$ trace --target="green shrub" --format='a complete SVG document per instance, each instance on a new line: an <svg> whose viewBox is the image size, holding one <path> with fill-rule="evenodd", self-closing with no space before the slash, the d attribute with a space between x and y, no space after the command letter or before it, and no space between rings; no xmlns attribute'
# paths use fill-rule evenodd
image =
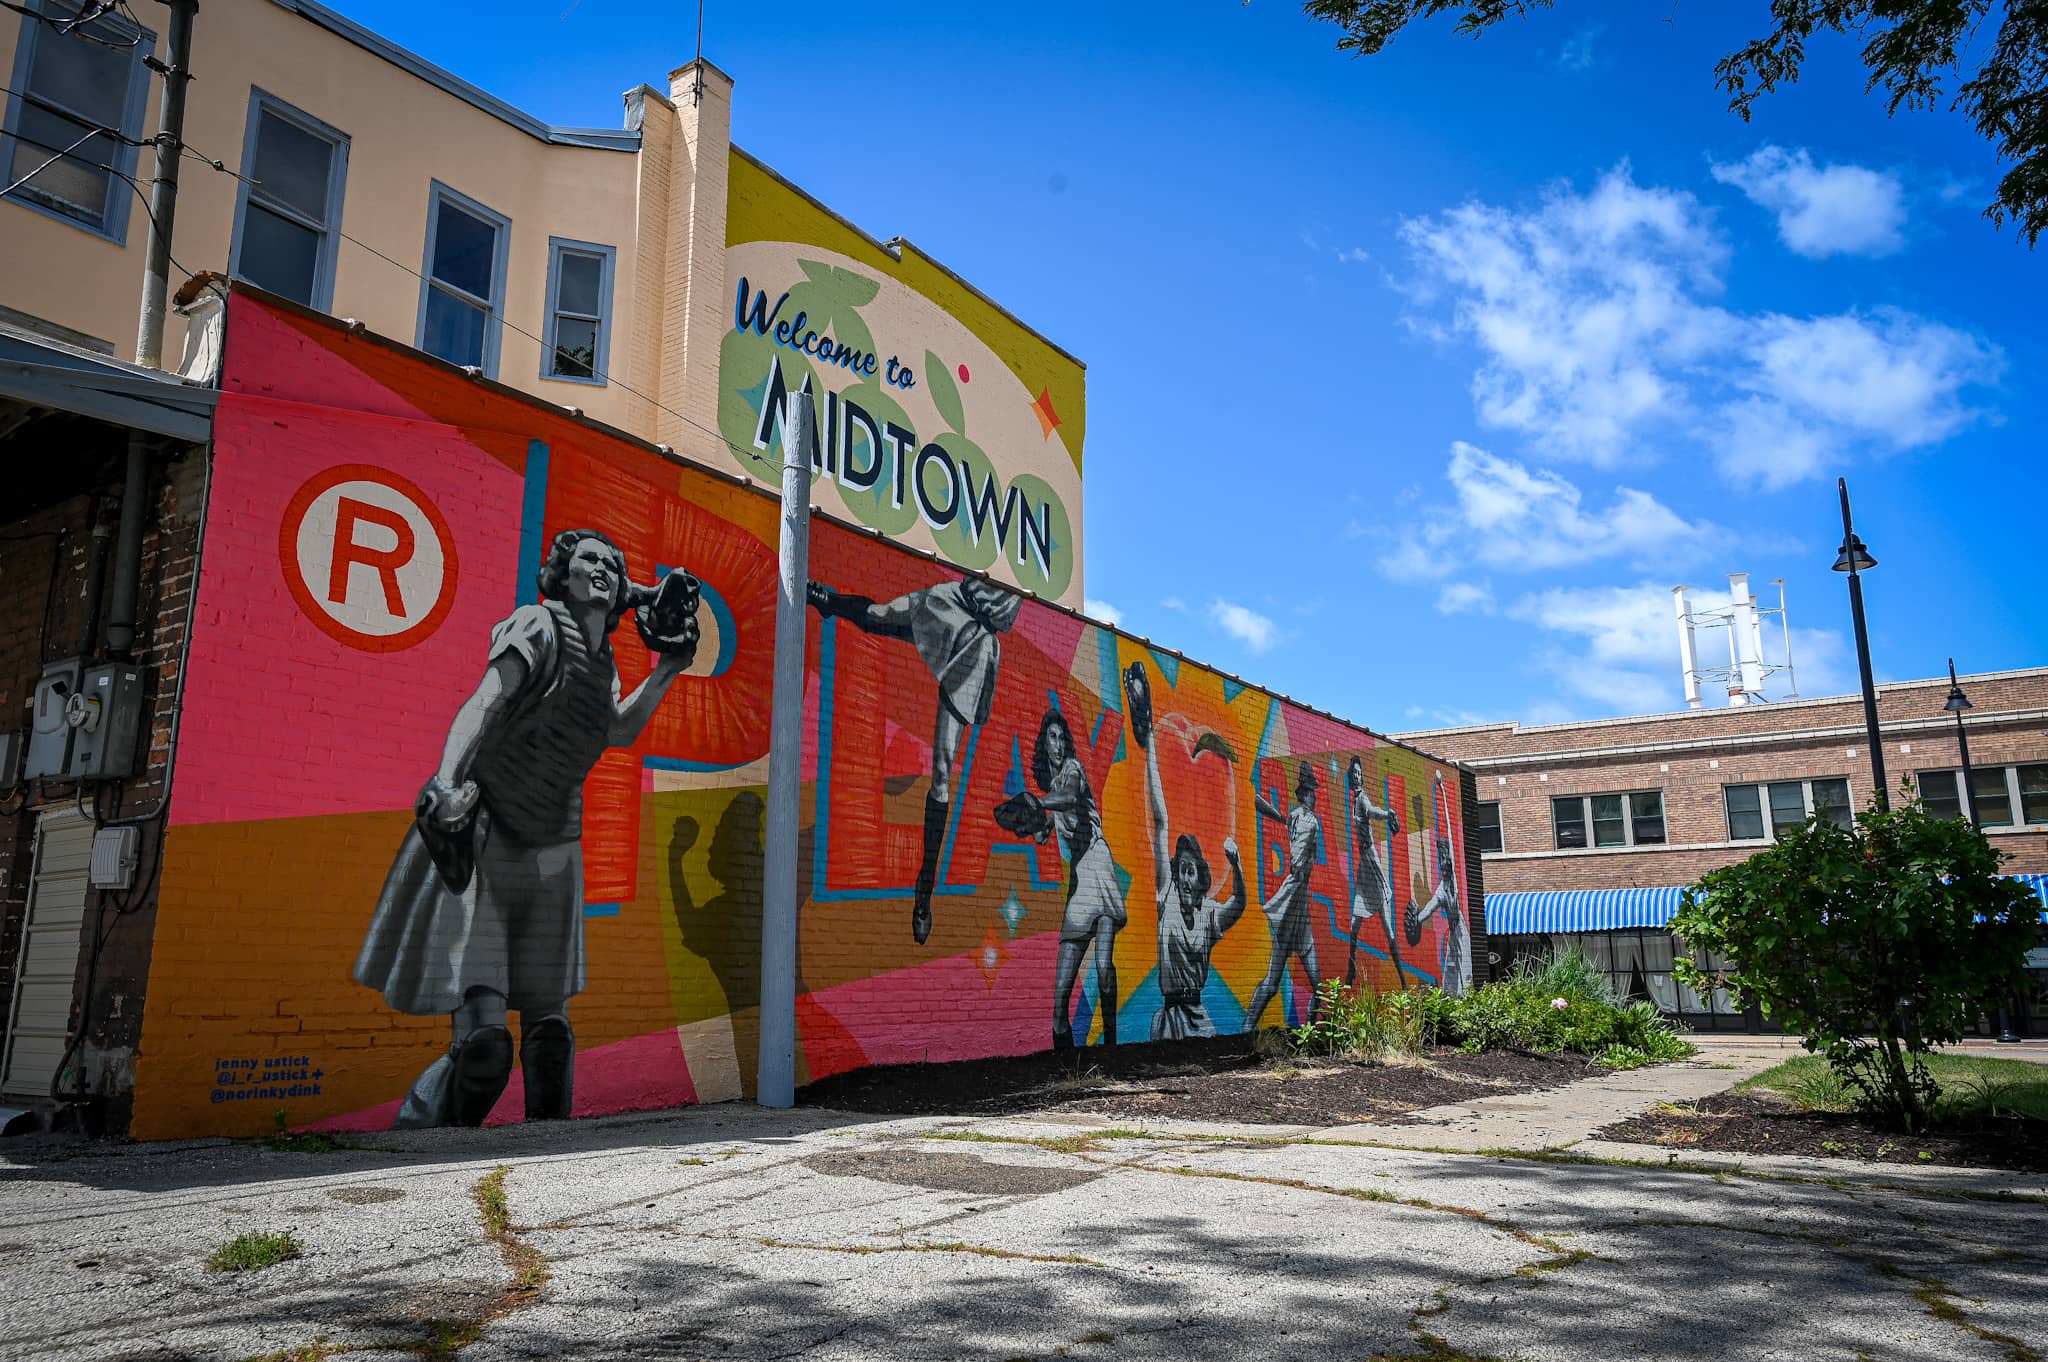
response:
<svg viewBox="0 0 2048 1362"><path fill-rule="evenodd" d="M1292 1031L1295 1048L1300 1052L1374 1061L1419 1055L1423 1047L1427 1004L1423 994L1401 991L1382 993L1368 987L1352 988L1332 979L1319 985L1316 1009L1310 1021Z"/></svg>
<svg viewBox="0 0 2048 1362"><path fill-rule="evenodd" d="M1458 998L1433 993L1423 1008L1426 1039L1472 1051L1511 1048L1545 1052L1566 1051L1601 1057L1618 1048L1646 1057L1633 1063L1661 1062L1688 1056L1694 1050L1650 1003L1616 1001L1606 975L1580 952L1571 950L1548 958L1521 960L1507 978L1478 987Z"/></svg>

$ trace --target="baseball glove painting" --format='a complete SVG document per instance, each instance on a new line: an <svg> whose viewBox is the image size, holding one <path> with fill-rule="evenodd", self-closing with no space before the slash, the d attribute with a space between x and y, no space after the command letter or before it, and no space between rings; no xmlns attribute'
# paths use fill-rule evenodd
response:
<svg viewBox="0 0 2048 1362"><path fill-rule="evenodd" d="M670 570L654 588L636 588L635 622L643 642L651 651L681 658L686 662L694 659L700 636L697 614L701 601L701 584L692 574L681 570Z"/></svg>
<svg viewBox="0 0 2048 1362"><path fill-rule="evenodd" d="M1128 716L1133 739L1141 748L1149 747L1153 725L1153 716L1148 677L1142 663L1134 662L1124 673L1124 686L1128 701Z"/></svg>
<svg viewBox="0 0 2048 1362"><path fill-rule="evenodd" d="M440 877L451 892L460 894L467 888L475 868L474 824L480 788L473 781L454 788L437 776L426 783L415 804L416 828Z"/></svg>
<svg viewBox="0 0 2048 1362"><path fill-rule="evenodd" d="M1028 791L1024 791L996 806L993 816L998 825L1012 834L1031 841L1042 841L1052 830L1052 819L1043 807L1039 799Z"/></svg>

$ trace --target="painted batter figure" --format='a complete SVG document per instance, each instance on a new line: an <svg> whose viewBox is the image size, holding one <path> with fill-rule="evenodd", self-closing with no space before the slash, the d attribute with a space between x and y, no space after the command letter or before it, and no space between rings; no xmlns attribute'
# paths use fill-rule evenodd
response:
<svg viewBox="0 0 2048 1362"><path fill-rule="evenodd" d="M670 572L657 589L632 585L618 545L595 529L558 533L538 577L541 602L520 606L492 631L484 676L451 723L439 766L418 797L416 817L387 878L353 972L357 982L380 991L400 1013L451 1017L451 1046L416 1079L395 1120L396 1128L480 1125L508 1085L514 1053L507 1010L519 1012L526 1119L566 1119L572 1109L575 1048L567 1001L585 987L581 836L583 780L606 748L634 743L668 689L695 658L699 587L687 572ZM651 674L623 699L609 637L632 604L643 639L657 656Z"/></svg>
<svg viewBox="0 0 2048 1362"><path fill-rule="evenodd" d="M1248 899L1237 843L1226 836L1221 846L1231 874L1231 895L1223 904L1207 898L1212 877L1197 838L1183 831L1169 852L1169 822L1155 743L1149 681L1142 663L1132 663L1124 677L1130 732L1145 754L1158 926L1158 977L1162 1003L1151 1027L1151 1040L1215 1036L1216 1030L1202 998L1211 973L1211 953L1220 939L1241 917Z"/></svg>
<svg viewBox="0 0 2048 1362"><path fill-rule="evenodd" d="M919 945L929 938L937 868L951 814L951 775L957 750L967 729L986 723L992 705L1000 655L1000 635L1012 629L1024 598L978 578L963 578L908 593L884 604L813 581L807 585L807 600L824 618L841 618L868 633L911 641L937 683L938 695L931 747L931 784L926 796L921 859L914 892L912 933Z"/></svg>
<svg viewBox="0 0 2048 1362"><path fill-rule="evenodd" d="M1383 928L1401 986L1406 988L1406 978L1399 955L1391 883L1391 867L1380 862L1373 825L1384 822L1390 839L1400 833L1399 816L1391 807L1383 808L1374 804L1365 790L1362 760L1354 755L1347 768L1346 783L1353 821L1354 865L1351 922L1351 941L1345 976L1346 986L1354 985L1359 936L1367 919L1377 919Z"/></svg>
<svg viewBox="0 0 2048 1362"><path fill-rule="evenodd" d="M1447 939L1442 967L1441 990L1455 997L1465 992L1472 980L1471 939L1458 888L1452 839L1447 830L1450 806L1444 780L1438 774L1433 781L1436 822L1434 835L1437 886L1429 899L1418 906L1412 899L1405 913L1406 936L1411 946L1419 945L1424 928L1431 917L1441 912L1447 924Z"/></svg>
<svg viewBox="0 0 2048 1362"><path fill-rule="evenodd" d="M1321 845L1321 825L1314 808L1319 783L1309 761L1299 763L1294 805L1284 814L1255 786L1255 802L1259 815L1282 823L1287 829L1289 853L1288 870L1280 885L1263 906L1272 932L1272 956L1267 973L1255 990L1244 1029L1256 1030L1263 1013L1285 981L1290 958L1300 960L1307 979L1313 1013L1319 980L1311 921L1309 891L1310 875Z"/></svg>

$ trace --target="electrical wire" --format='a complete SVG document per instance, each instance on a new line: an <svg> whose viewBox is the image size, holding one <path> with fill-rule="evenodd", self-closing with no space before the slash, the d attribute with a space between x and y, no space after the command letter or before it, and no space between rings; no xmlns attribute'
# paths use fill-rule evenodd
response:
<svg viewBox="0 0 2048 1362"><path fill-rule="evenodd" d="M100 46L121 50L132 49L143 41L143 27L124 1L94 0L70 20L60 20L35 8L5 0L0 0L0 7L40 21L62 36L73 36ZM136 32L126 41L111 41L84 30L86 26L97 22L117 11L134 26Z"/></svg>
<svg viewBox="0 0 2048 1362"><path fill-rule="evenodd" d="M17 132L10 135L16 140L43 150L57 150L59 158L68 156L124 182L134 193L158 237L164 241L166 260L189 279L196 273L186 267L170 253L168 236L164 233L149 201L149 197L135 177L110 165L95 161L67 149L61 149ZM154 145L153 140L143 140L134 145ZM95 127L94 132L105 133L110 130ZM39 173L48 163L31 174ZM16 186L10 186L9 193Z"/></svg>
<svg viewBox="0 0 2048 1362"><path fill-rule="evenodd" d="M91 128L115 141L137 147L154 144L154 139L131 136L104 125L91 124L82 119L74 112L39 96L30 91L18 90L0 84L0 93L19 99L40 109L60 116L71 122ZM5 0L0 0L0 5L4 5ZM21 138L26 141L33 139Z"/></svg>
<svg viewBox="0 0 2048 1362"><path fill-rule="evenodd" d="M757 457L757 451L742 447L719 431L667 405L651 394L634 387L610 371L596 370L593 364L593 372L606 383L645 401L658 410L724 445L735 455L745 459ZM337 227L330 229L335 235L381 259L421 282L427 282L426 275ZM182 148L185 154L217 171L254 187L264 187L260 179L229 169L222 160L210 157L188 145ZM498 315L492 319L504 329L531 340L545 353L548 347L543 338Z"/></svg>

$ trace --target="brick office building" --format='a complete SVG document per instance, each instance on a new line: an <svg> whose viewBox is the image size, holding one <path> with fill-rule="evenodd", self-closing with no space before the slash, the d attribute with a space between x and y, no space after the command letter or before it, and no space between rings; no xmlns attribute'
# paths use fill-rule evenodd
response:
<svg viewBox="0 0 2048 1362"><path fill-rule="evenodd" d="M1816 814L1845 821L1871 797L1872 775L1860 696L1840 696L1560 724L1498 723L1399 734L1474 770L1480 795L1474 829L1485 869L1486 915L1497 969L1518 955L1575 944L1610 970L1616 985L1705 1030L1754 1024L1723 990L1703 998L1670 978L1673 939L1665 927L1684 887L1709 870L1741 860L1771 840L1774 829ZM1982 824L2011 872L2043 889L2048 873L2048 667L1962 676L1960 683L1972 704L1966 722ZM1895 798L1903 781L1934 811L1964 817L1955 720L1943 707L1950 685L1947 677L1882 684L1877 695L1885 772ZM2036 1029L2048 1002L2048 970L2036 969L2030 1006Z"/></svg>

